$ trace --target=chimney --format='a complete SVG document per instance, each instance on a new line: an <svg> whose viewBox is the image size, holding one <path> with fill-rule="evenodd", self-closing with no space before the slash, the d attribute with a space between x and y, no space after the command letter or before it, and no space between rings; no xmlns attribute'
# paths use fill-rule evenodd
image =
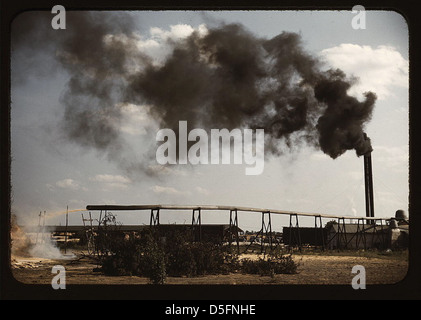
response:
<svg viewBox="0 0 421 320"><path fill-rule="evenodd" d="M371 150L365 154L364 155L364 166L365 188L365 192L366 212L366 217L374 217L374 207L373 186L372 165L371 154L372 150ZM372 219L369 223L373 223Z"/></svg>

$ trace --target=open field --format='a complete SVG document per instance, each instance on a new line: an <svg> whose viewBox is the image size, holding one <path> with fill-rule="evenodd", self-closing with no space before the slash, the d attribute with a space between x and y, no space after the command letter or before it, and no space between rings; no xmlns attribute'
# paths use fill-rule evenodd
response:
<svg viewBox="0 0 421 320"><path fill-rule="evenodd" d="M213 284L246 285L319 284L350 284L352 279L356 275L351 273L353 266L358 265L364 266L366 271L366 284L394 284L404 279L408 268L408 259L407 252L396 252L385 254L378 252L338 252L334 251L321 254L312 253L294 254L293 259L298 265L297 274L278 274L273 277L236 273L221 275L209 275L197 277L168 277L165 283L169 285L184 284L194 285ZM97 267L95 261L79 252L74 259L55 260L49 259L17 257L12 257L12 273L17 281L27 284L50 284L54 275L50 272L54 265L63 265L66 270L66 285L79 284L134 284L149 284L149 278L134 276L107 276L93 270ZM258 254L243 254L240 258L258 258Z"/></svg>

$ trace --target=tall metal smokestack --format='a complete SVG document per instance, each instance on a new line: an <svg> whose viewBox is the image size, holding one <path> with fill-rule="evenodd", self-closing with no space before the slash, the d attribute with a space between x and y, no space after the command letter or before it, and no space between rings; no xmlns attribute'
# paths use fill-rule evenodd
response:
<svg viewBox="0 0 421 320"><path fill-rule="evenodd" d="M370 149L370 151L364 154L364 167L365 187L365 191L366 213L366 217L374 217L374 199L373 192L374 194L373 183L372 164L371 155L372 149ZM372 219L369 223L373 223Z"/></svg>

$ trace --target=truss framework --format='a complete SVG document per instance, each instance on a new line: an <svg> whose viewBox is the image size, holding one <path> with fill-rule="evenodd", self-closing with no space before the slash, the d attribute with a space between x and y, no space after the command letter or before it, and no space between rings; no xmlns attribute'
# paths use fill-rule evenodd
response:
<svg viewBox="0 0 421 320"><path fill-rule="evenodd" d="M347 249L349 244L355 239L357 248L367 248L367 230L373 233L371 246L378 239L384 244L386 240L383 230L384 223L390 220L386 218L341 216L313 213L298 212L242 207L220 206L186 206L164 205L87 205L86 210L100 210L100 215L99 226L106 216L108 211L115 211L150 210L150 226L160 226L159 215L161 210L191 210L192 214L192 223L191 221L193 241L202 241L202 211L208 211L217 210L230 212L228 235L228 243L230 248L235 241L237 250L239 253L238 214L239 211L261 213L261 228L254 239L250 242L245 251L249 249L253 243L260 239L261 252L266 253L267 249L271 250L277 247L279 243L274 236L272 225L272 214L289 215L289 225L290 229L289 240L290 245L289 250L297 248L301 251L303 246L300 231L299 217L314 217L314 235L315 243L320 243L320 247L323 251L336 237L338 249ZM322 218L329 218L337 221L337 232L333 237L325 242L325 238L323 232ZM346 227L346 220L357 220L357 231L348 239ZM101 216L104 211L105 216L101 221Z"/></svg>

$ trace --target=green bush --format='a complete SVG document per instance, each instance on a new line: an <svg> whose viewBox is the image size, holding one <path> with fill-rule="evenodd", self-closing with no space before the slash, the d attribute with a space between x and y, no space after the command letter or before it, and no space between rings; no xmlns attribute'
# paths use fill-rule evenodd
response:
<svg viewBox="0 0 421 320"><path fill-rule="evenodd" d="M166 256L165 252L162 247L158 244L153 235L148 235L144 247L139 250L141 254L140 257L140 262L138 270L140 274L149 278L153 284L161 284L165 283L166 273ZM136 255L136 252L133 254Z"/></svg>
<svg viewBox="0 0 421 320"><path fill-rule="evenodd" d="M135 275L148 277L152 283L164 283L166 276L197 276L211 274L227 273L234 269L237 265L238 257L227 250L224 246L211 243L191 242L187 234L181 233L175 233L170 235L166 235L165 239L152 229L148 229L143 232L137 237L124 238L115 234L107 239L109 254L104 255L101 260L101 269L105 274L112 275ZM104 241L103 237L100 241Z"/></svg>
<svg viewBox="0 0 421 320"><path fill-rule="evenodd" d="M175 276L197 276L209 274L216 274L230 272L235 266L234 260L238 260L238 256L232 254L224 246L209 242L192 242L183 232L176 232L166 237L166 243L167 267L168 275Z"/></svg>
<svg viewBox="0 0 421 320"><path fill-rule="evenodd" d="M108 275L136 275L148 277L152 283L160 284L165 282L166 272L166 255L155 239L155 237L152 233L146 232L140 237L129 237L129 239L119 236L115 234L107 239L109 254L103 256L100 262L102 271Z"/></svg>
<svg viewBox="0 0 421 320"><path fill-rule="evenodd" d="M147 229L137 235L133 234L125 237L111 232L106 233L107 237L100 240L107 242L107 253L101 257L101 270L108 275L134 275L148 277L153 284L164 284L167 276L187 276L191 277L212 274L225 274L238 271L251 274L270 275L285 273L295 273L297 266L290 255L286 256L276 253L271 254L265 259L260 259L256 261L245 259L240 263L238 255L231 251L229 247L209 242L192 242L188 232L175 232L171 234L166 234L164 238L154 229Z"/></svg>

